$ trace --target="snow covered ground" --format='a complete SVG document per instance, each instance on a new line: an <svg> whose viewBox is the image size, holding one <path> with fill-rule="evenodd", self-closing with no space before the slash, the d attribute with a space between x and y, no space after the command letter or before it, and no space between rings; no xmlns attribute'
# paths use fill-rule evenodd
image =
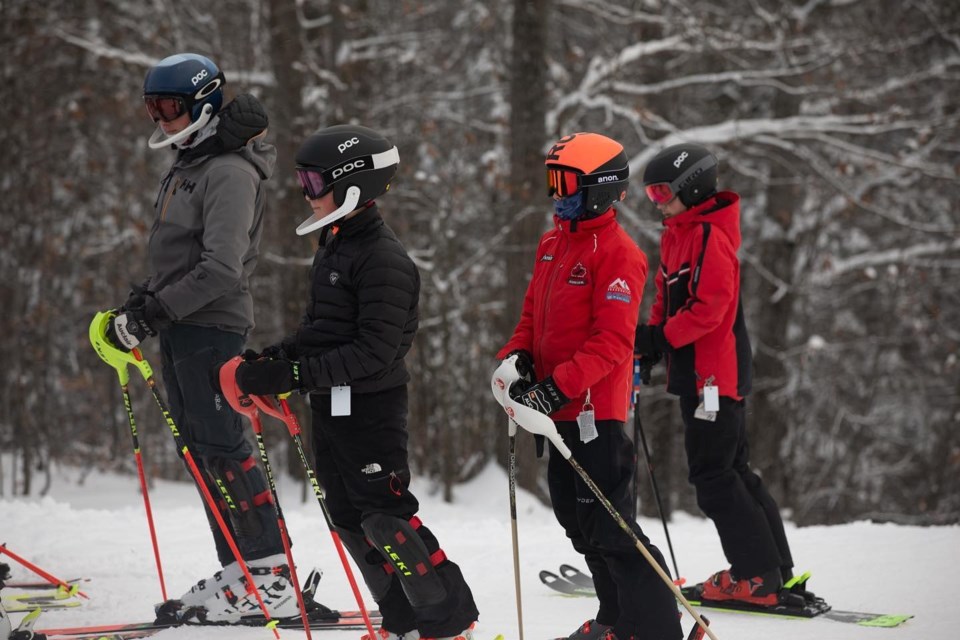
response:
<svg viewBox="0 0 960 640"><path fill-rule="evenodd" d="M788 523L788 534L800 568L814 572L811 588L838 608L887 613L912 613L917 617L896 629L868 628L826 620L793 620L716 612L708 613L719 640L775 639L782 640L937 640L957 637L960 618L954 590L960 563L960 527L913 527L861 522L842 526L797 528ZM136 478L91 474L81 487L72 482L75 470L59 470L51 495L42 499L0 499L0 542L60 577L88 576L93 579L82 587L92 598L80 608L44 613L38 628L150 620L153 606L161 597ZM509 640L519 638L515 601L506 473L492 465L477 480L457 488L455 504L447 504L429 494L429 482L414 480L413 488L422 502L421 518L435 531L449 556L459 563L474 592L481 614L476 638L488 640L500 632ZM538 570L568 563L586 569L553 519L552 512L525 494L517 496L525 637L540 640L566 635L596 612L592 599L558 596L539 583ZM218 568L196 491L188 483L158 482L151 493L168 590L173 597ZM294 541L294 555L303 575L314 565L324 570L318 600L335 608L356 609L321 512L313 497L301 505L299 487L287 479L279 490ZM680 513L669 526L681 573L694 582L725 566L721 550L710 521ZM167 630L155 636L158 640L211 638L266 639L273 635L263 629L183 628ZM641 520L641 527L667 552L659 520ZM323 632L322 637L359 638L360 631ZM287 639L305 638L303 633L285 629L280 636ZM27 572L13 563L15 578L27 577ZM685 631L693 622L688 613L682 620ZM374 605L364 588L368 606Z"/></svg>

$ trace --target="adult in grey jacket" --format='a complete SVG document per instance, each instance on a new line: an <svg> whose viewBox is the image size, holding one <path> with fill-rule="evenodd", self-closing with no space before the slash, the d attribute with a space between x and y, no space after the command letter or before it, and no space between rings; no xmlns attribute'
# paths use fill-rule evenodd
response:
<svg viewBox="0 0 960 640"><path fill-rule="evenodd" d="M244 435L240 416L234 412L211 381L210 371L218 364L240 353L254 322L249 280L257 262L265 200L264 181L273 173L277 150L263 141L268 119L262 106L252 95L242 95L223 106L223 75L209 59L195 54L179 54L165 59L147 73L143 93L148 113L159 127L149 141L152 148L176 150L176 160L161 180L148 247L149 279L134 290L116 317L110 337L116 345L131 349L149 336L159 335L163 377L173 417L199 466L239 549L274 617L296 616L298 609L292 588L265 588L289 577L272 499L264 473ZM207 510L222 571L200 582L177 600L162 604L162 612L182 618L185 611L200 611L207 620L232 621L260 611L254 595L232 598L228 594L246 594L246 589L237 583L242 573L225 536Z"/></svg>

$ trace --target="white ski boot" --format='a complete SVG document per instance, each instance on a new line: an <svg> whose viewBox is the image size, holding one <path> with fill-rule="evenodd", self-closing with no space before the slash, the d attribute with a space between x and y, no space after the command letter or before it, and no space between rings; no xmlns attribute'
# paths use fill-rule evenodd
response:
<svg viewBox="0 0 960 640"><path fill-rule="evenodd" d="M262 618L263 614L256 595L247 591L247 581L237 562L229 565L209 579L201 580L178 600L168 601L157 608L158 620L169 620L172 616L177 622L190 623L236 623L245 618ZM284 553L249 561L247 565L259 593L272 619L294 618L300 614L297 597Z"/></svg>

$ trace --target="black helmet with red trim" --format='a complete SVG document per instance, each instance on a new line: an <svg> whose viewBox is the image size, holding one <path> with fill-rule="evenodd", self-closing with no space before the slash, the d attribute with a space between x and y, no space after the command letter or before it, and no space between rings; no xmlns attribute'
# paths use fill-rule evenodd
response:
<svg viewBox="0 0 960 640"><path fill-rule="evenodd" d="M644 170L643 181L648 198L659 205L678 197L687 208L697 205L716 193L718 180L718 160L710 151L701 145L690 143L683 143L665 148L655 155Z"/></svg>
<svg viewBox="0 0 960 640"><path fill-rule="evenodd" d="M548 195L557 194L564 198L574 195L579 191L583 191L583 206L586 212L593 214L603 213L613 204L625 198L629 172L628 160L621 144L601 134L582 132L562 137L550 148L545 159L548 181Z"/></svg>

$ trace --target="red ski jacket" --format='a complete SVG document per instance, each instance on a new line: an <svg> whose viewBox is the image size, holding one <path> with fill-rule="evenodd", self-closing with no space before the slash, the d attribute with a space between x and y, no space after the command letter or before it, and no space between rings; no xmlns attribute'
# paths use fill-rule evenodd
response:
<svg viewBox="0 0 960 640"><path fill-rule="evenodd" d="M718 386L720 395L740 399L750 391L752 377L751 350L740 301L740 274L737 253L741 240L739 221L739 197L735 192L722 192L685 212L665 220L660 245L660 267L656 275L657 297L651 309L648 325L663 325L665 337L674 350L667 354L668 392L677 395L697 395L709 379Z"/></svg>
<svg viewBox="0 0 960 640"><path fill-rule="evenodd" d="M501 359L513 350L522 349L532 353L537 379L553 376L557 388L572 401L550 416L555 420L574 420L582 410L589 390L596 420L626 420L631 389L633 343L640 302L647 271L646 256L616 221L616 211L612 208L598 217L590 220L571 222L555 219L555 228L541 237L532 278L525 295L521 317L512 337L496 356Z"/></svg>

